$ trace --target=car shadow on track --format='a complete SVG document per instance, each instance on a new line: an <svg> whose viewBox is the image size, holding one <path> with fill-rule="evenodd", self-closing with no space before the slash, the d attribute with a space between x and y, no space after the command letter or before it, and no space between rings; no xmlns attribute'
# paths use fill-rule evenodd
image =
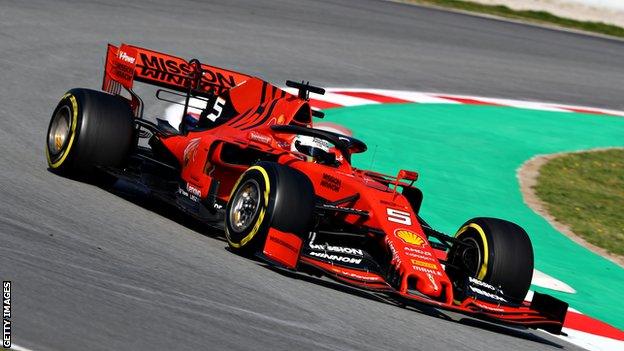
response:
<svg viewBox="0 0 624 351"><path fill-rule="evenodd" d="M401 300L395 299L387 294L368 291L344 284L333 280L323 279L328 277L312 272L297 272L270 265L258 260L258 264L265 268L287 277L308 282L345 293L364 298L378 302L390 304L432 317L473 327L490 331L495 333L502 334L562 349L564 346L541 337L522 327L502 325L463 316L455 313L460 318L454 318L448 313L427 305L415 302L411 302L408 306Z"/></svg>
<svg viewBox="0 0 624 351"><path fill-rule="evenodd" d="M211 227L195 218L186 214L173 204L170 204L155 198L142 191L141 189L135 187L131 184L122 180L118 180L114 184L108 185L101 182L88 182L114 195L131 203L177 223L178 224L198 233L220 241L226 242L224 234L220 231ZM85 180L77 180L83 182Z"/></svg>
<svg viewBox="0 0 624 351"><path fill-rule="evenodd" d="M535 334L527 329L515 327L513 326L499 325L492 323L471 318L464 318L459 318L458 323L477 328L491 331L495 333L504 334L514 337L521 338L527 340L544 344L557 348L563 349L564 346L541 337Z"/></svg>
<svg viewBox="0 0 624 351"><path fill-rule="evenodd" d="M139 187L132 183L101 172L97 172L88 176L59 175L49 167L47 170L51 175L58 176L77 182L87 184L101 189L107 192L133 204L177 223L195 232L226 243L226 239L223 232L215 228L211 227L197 219L185 213L174 205L160 200L150 195L147 190Z"/></svg>

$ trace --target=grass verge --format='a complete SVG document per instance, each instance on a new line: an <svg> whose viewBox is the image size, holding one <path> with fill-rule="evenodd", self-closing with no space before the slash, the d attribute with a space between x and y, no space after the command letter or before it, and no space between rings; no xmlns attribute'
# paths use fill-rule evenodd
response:
<svg viewBox="0 0 624 351"><path fill-rule="evenodd" d="M612 36L624 38L624 28L618 26L597 22L581 21L560 17L544 11L520 10L515 10L503 5L488 5L476 3L470 1L456 0L400 0L400 1L409 3L435 5L436 6L492 15L509 18L525 20L536 23L557 25L561 27L574 29L597 33Z"/></svg>
<svg viewBox="0 0 624 351"><path fill-rule="evenodd" d="M541 167L535 188L536 194L546 205L546 210L558 221L569 226L574 233L591 243L617 255L624 256L624 149L611 149L611 150L574 153L554 158Z"/></svg>

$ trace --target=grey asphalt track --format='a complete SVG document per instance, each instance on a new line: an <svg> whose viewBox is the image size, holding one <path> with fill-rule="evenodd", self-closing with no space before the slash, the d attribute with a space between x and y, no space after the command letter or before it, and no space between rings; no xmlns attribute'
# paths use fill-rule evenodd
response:
<svg viewBox="0 0 624 351"><path fill-rule="evenodd" d="M494 327L450 314L450 320L403 309L325 284L286 276L228 252L222 239L201 233L94 186L55 176L45 169L44 136L52 108L67 89L78 86L99 88L106 42L127 42L249 72L281 84L286 79L306 79L323 85L406 89L533 99L624 109L624 43L381 1L131 1L0 1L0 268L0 278L13 280L13 342L35 350L240 350L338 349L343 350L536 350L574 347L548 334ZM146 113L156 115L163 106L150 107Z"/></svg>

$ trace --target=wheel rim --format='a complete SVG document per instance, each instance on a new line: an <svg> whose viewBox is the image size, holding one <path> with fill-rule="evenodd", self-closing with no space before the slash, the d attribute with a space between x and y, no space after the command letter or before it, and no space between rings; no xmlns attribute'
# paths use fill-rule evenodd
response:
<svg viewBox="0 0 624 351"><path fill-rule="evenodd" d="M461 259L468 272L471 277L477 277L478 272L482 264L483 259L480 247L476 239L471 237L467 237L462 240L472 246L466 249L462 252Z"/></svg>
<svg viewBox="0 0 624 351"><path fill-rule="evenodd" d="M257 214L260 207L260 188L258 183L254 179L249 179L236 191L232 203L233 204L229 213L229 220L232 230L237 233L243 232L251 226Z"/></svg>
<svg viewBox="0 0 624 351"><path fill-rule="evenodd" d="M55 157L62 153L68 142L71 131L71 112L68 106L66 105L58 109L53 117L48 134L48 149L52 157Z"/></svg>

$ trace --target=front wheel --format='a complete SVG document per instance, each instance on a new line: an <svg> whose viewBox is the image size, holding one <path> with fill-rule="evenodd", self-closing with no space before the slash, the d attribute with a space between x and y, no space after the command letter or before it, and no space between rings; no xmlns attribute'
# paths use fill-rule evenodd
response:
<svg viewBox="0 0 624 351"><path fill-rule="evenodd" d="M298 170L272 162L260 162L243 173L233 188L232 194L226 207L225 224L226 239L231 250L246 255L251 255L262 248L268 232L270 228L303 236L310 229L315 203L313 186L308 177Z"/></svg>
<svg viewBox="0 0 624 351"><path fill-rule="evenodd" d="M532 246L528 235L521 227L514 223L496 218L474 218L462 225L455 236L460 240L468 245L454 245L449 252L447 272L452 281L460 288L459 284L468 277L473 277L501 289L512 303L521 303L529 290L533 273L534 259Z"/></svg>

